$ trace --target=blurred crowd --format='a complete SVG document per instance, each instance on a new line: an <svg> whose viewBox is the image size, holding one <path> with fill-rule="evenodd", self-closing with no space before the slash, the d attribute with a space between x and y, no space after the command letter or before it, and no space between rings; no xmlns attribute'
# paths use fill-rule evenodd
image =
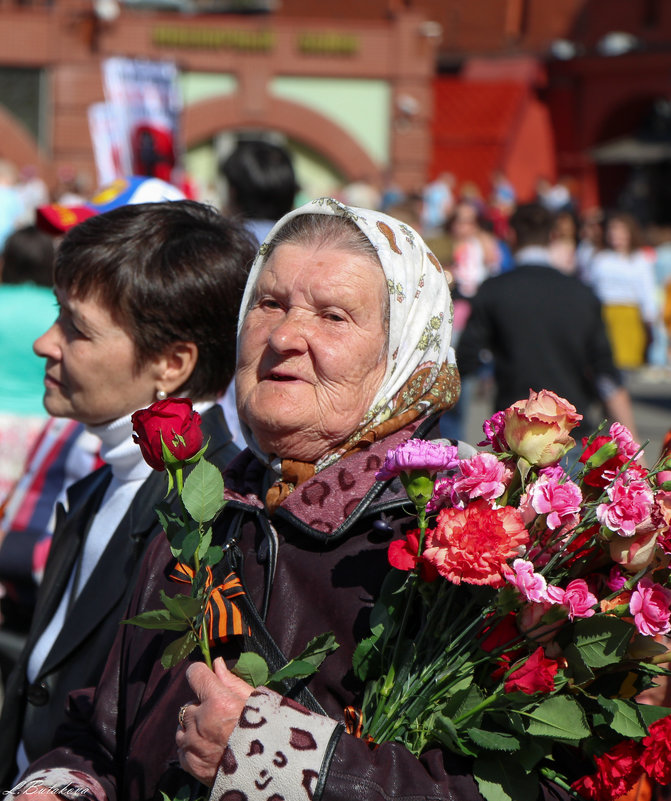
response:
<svg viewBox="0 0 671 801"><path fill-rule="evenodd" d="M554 224L549 250L555 268L590 286L601 302L615 363L622 371L645 370L646 377L659 380L671 374L671 224L643 229L631 215L598 208L580 208L569 180L550 181L539 177L534 200L553 212ZM72 168L61 168L55 185L49 188L35 166L18 166L0 159L0 251L4 265L0 286L0 335L4 342L3 391L0 395L0 428L3 432L0 501L21 474L27 452L36 441L46 417L41 402L43 361L32 353L30 343L41 331L53 305L49 277L55 241L36 226L36 209L52 203L78 208L95 194L91 181ZM384 211L412 225L426 239L450 277L455 312L453 335L455 348L469 314L471 301L486 278L510 271L515 265L509 220L520 201L515 185L501 172L492 174L488 195L473 181L458 182L453 174L445 172L413 193L404 191L385 175L366 177L333 189L332 194L347 204ZM231 190L232 185L245 186L246 163L238 158L219 177L226 180L226 194L217 194L212 185L202 191L180 170L180 190L188 197L218 206L222 211L246 215L257 238L261 240L278 214L270 207L255 215L249 208L261 205L266 186L249 198L245 189ZM264 182L286 182L283 193L301 203L309 198L305 188L294 184L290 166L280 163L264 168ZM3 425L3 415L22 416L22 426Z"/></svg>
<svg viewBox="0 0 671 801"><path fill-rule="evenodd" d="M671 374L671 217L668 223L642 227L632 214L597 207L581 208L569 179L560 179L554 183L542 177L537 180L535 197L523 199L540 203L554 215L554 226L549 249L553 265L563 273L574 276L592 288L601 302L616 365L624 371L644 369L650 378L662 378ZM452 277L452 292L455 303L455 328L458 335L466 321L469 301L485 279L514 268L509 221L519 202L517 190L502 172L491 175L490 190L488 196L472 181L458 182L451 173L443 173L416 193L406 193L390 184L378 191L373 183L357 182L343 187L339 198L356 205L373 206L405 220L423 235Z"/></svg>

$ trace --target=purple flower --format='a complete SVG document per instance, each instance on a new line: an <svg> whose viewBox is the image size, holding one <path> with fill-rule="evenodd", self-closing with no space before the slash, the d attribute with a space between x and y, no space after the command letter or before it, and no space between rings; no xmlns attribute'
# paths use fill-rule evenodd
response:
<svg viewBox="0 0 671 801"><path fill-rule="evenodd" d="M505 411L497 411L494 415L483 423L483 430L487 440L477 444L481 446L490 445L494 452L506 452L510 450L504 434L505 422Z"/></svg>
<svg viewBox="0 0 671 801"><path fill-rule="evenodd" d="M432 498L427 504L426 509L428 513L434 513L448 506L457 506L462 508L463 504L458 496L454 491L454 484L456 477L454 475L437 478L435 482Z"/></svg>
<svg viewBox="0 0 671 801"><path fill-rule="evenodd" d="M624 588L627 578L617 566L613 566L610 571L605 583L608 588L613 592L618 592Z"/></svg>
<svg viewBox="0 0 671 801"><path fill-rule="evenodd" d="M448 446L435 442L416 439L411 439L401 443L394 449L388 450L383 467L376 474L376 480L383 481L398 476L402 473L409 473L413 471L425 471L434 476L439 472L445 471L453 467L457 462L457 448L453 446Z"/></svg>

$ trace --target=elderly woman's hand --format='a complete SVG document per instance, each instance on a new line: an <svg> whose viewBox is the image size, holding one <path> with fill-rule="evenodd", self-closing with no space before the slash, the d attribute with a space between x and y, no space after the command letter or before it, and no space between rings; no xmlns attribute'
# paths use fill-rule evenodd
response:
<svg viewBox="0 0 671 801"><path fill-rule="evenodd" d="M195 663L187 669L187 680L198 700L186 707L182 716L182 722L176 735L180 766L208 787L212 785L229 738L237 723L248 698L254 689L230 672L221 658L216 658L212 671L203 663Z"/></svg>

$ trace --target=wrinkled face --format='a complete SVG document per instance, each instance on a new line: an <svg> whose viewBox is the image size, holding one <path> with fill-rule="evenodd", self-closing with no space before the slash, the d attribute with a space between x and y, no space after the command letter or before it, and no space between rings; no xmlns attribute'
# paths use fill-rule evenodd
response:
<svg viewBox="0 0 671 801"><path fill-rule="evenodd" d="M283 457L313 461L353 432L368 410L385 374L387 345L385 310L387 288L381 266L369 257L330 247L319 248L284 243L274 251L258 278L254 297L240 333L236 386L239 415L250 427L263 451Z"/></svg>
<svg viewBox="0 0 671 801"><path fill-rule="evenodd" d="M90 426L109 422L153 403L158 375L158 362L152 361L140 368L136 365L134 344L129 335L112 318L108 310L93 298L81 299L72 298L57 288L56 295L59 305L59 315L55 323L32 345L36 354L46 359L44 404L48 413L54 416L72 418Z"/></svg>

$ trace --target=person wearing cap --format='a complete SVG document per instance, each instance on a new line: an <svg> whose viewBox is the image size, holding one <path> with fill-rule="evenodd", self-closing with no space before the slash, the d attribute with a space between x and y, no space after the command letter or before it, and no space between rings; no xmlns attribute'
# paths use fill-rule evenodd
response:
<svg viewBox="0 0 671 801"><path fill-rule="evenodd" d="M131 594L146 547L161 530L153 506L165 496L165 477L148 466L132 437L131 413L166 397L190 397L202 418L208 460L222 469L236 452L217 400L231 378L235 361L235 325L247 271L256 249L251 235L239 224L225 219L213 209L190 200L122 206L78 223L66 233L56 253L54 280L59 312L57 320L34 344L35 352L45 359L44 404L50 415L78 420L101 439L105 466L70 487L67 513L61 507L28 639L7 684L0 723L0 786L6 789L29 762L49 749L55 732L64 719L68 692L97 683Z"/></svg>

